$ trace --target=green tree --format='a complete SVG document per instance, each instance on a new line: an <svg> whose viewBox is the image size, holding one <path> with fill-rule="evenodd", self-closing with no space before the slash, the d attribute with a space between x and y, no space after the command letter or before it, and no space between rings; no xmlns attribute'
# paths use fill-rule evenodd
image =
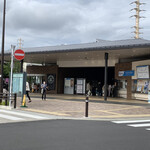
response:
<svg viewBox="0 0 150 150"><path fill-rule="evenodd" d="M11 64L11 62L6 62L4 65L3 74L4 78L8 78L11 70L11 66L10 68ZM20 71L21 66L20 62L14 62L13 73L19 73Z"/></svg>

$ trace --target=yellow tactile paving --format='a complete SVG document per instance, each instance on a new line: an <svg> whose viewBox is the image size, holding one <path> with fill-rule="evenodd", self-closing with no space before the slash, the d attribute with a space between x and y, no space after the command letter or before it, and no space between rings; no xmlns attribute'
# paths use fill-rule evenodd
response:
<svg viewBox="0 0 150 150"><path fill-rule="evenodd" d="M54 102L59 102L70 103L70 102L75 103L82 103L84 102L76 101L69 101L63 100L53 99L51 99L56 101Z"/></svg>
<svg viewBox="0 0 150 150"><path fill-rule="evenodd" d="M85 111L79 110L80 111L76 110L78 111L73 110L75 111L69 111L65 110L67 111L59 111L64 113L67 112L65 113L70 112L83 112Z"/></svg>
<svg viewBox="0 0 150 150"><path fill-rule="evenodd" d="M120 115L120 113L112 112L105 110L99 110L99 112L102 112L108 114Z"/></svg>
<svg viewBox="0 0 150 150"><path fill-rule="evenodd" d="M68 114L56 112L52 112L40 110L34 109L26 109L26 111L29 111L43 113L52 115L65 116L71 116Z"/></svg>
<svg viewBox="0 0 150 150"><path fill-rule="evenodd" d="M139 108L142 106L133 106L131 107L122 108L116 109L110 109L106 112L110 111L109 112L113 111L126 110L127 110ZM99 112L104 111L102 110L93 110Z"/></svg>

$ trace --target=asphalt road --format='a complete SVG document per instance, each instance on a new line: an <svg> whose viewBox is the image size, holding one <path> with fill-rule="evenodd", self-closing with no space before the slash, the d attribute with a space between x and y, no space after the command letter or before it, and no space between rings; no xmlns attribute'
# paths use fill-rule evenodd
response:
<svg viewBox="0 0 150 150"><path fill-rule="evenodd" d="M3 150L142 150L140 149L149 150L150 148L150 131L148 131L143 128L134 128L121 124L115 124L109 121L93 121L71 120L49 120L45 121L41 121L27 122L16 123L0 124L0 149Z"/></svg>

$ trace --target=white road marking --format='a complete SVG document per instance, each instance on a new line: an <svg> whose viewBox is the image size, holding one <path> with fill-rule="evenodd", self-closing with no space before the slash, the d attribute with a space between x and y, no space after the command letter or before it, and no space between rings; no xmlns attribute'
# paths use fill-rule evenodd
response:
<svg viewBox="0 0 150 150"><path fill-rule="evenodd" d="M150 122L150 120L129 120L127 121L113 121L111 122L119 124L130 123L139 123L146 122Z"/></svg>
<svg viewBox="0 0 150 150"><path fill-rule="evenodd" d="M0 112L11 114L20 116L32 118L37 119L50 119L48 118L43 116L35 115L24 113L11 111L4 110L0 110Z"/></svg>
<svg viewBox="0 0 150 150"><path fill-rule="evenodd" d="M146 123L144 124L129 124L126 126L137 127L146 127L150 126L150 123Z"/></svg>
<svg viewBox="0 0 150 150"><path fill-rule="evenodd" d="M150 131L150 128L145 129L149 131Z"/></svg>
<svg viewBox="0 0 150 150"><path fill-rule="evenodd" d="M20 118L12 116L1 114L0 113L0 117L6 119L16 121L21 120L25 120L22 118Z"/></svg>

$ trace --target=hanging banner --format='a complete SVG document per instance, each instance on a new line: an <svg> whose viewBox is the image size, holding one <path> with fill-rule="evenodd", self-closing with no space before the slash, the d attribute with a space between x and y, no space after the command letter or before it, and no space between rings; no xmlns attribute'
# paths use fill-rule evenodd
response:
<svg viewBox="0 0 150 150"><path fill-rule="evenodd" d="M48 74L47 79L47 83L49 91L50 90L55 90L56 78L56 74Z"/></svg>

